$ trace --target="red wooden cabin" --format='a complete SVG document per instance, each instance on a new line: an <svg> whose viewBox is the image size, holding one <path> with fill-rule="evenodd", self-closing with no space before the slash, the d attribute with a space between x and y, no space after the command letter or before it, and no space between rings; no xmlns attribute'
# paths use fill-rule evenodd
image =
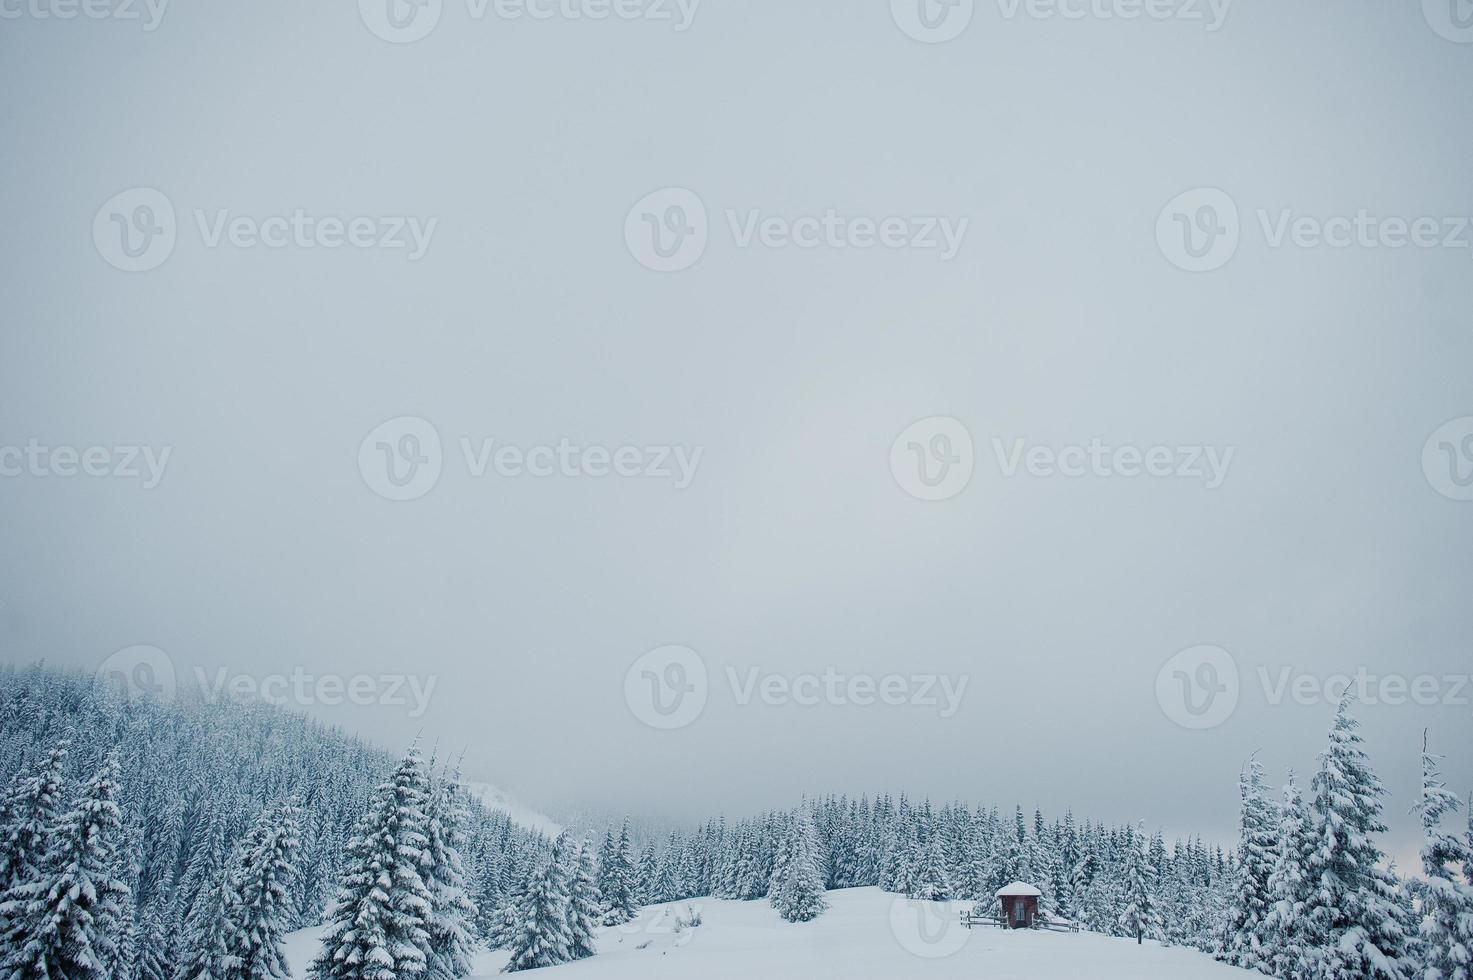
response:
<svg viewBox="0 0 1473 980"><path fill-rule="evenodd" d="M1001 923L1006 928L1033 928L1038 915L1038 909L1041 892L1038 888L1023 882L1014 882L995 892L1001 903Z"/></svg>

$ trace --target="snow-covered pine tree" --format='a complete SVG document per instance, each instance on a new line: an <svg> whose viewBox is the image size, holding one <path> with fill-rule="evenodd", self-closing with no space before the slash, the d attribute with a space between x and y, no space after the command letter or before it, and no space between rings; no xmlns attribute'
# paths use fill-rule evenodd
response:
<svg viewBox="0 0 1473 980"><path fill-rule="evenodd" d="M658 880L660 865L653 842L648 842L637 866L635 877L635 893L639 904L653 904L660 901Z"/></svg>
<svg viewBox="0 0 1473 980"><path fill-rule="evenodd" d="M779 849L768 891L770 903L788 922L805 922L817 917L828 907L823 893L827 874L822 866L823 851L808 808L805 804L790 816Z"/></svg>
<svg viewBox="0 0 1473 980"><path fill-rule="evenodd" d="M1274 867L1268 881L1271 903L1260 928L1261 943L1267 957L1262 962L1262 971L1287 980L1301 980L1310 966L1302 926L1302 922L1310 890L1307 868L1316 842L1302 795L1290 770L1283 794Z"/></svg>
<svg viewBox="0 0 1473 980"><path fill-rule="evenodd" d="M347 861L340 889L323 942L323 948L311 967L312 980L406 980L422 976L428 965L430 894L419 872L422 851L426 844L425 803L429 785L418 749L412 746L390 780L380 786L360 829L347 847Z"/></svg>
<svg viewBox="0 0 1473 980"><path fill-rule="evenodd" d="M619 836L615 838L611 831L607 832L599 852L597 886L603 905L602 921L605 926L617 926L630 921L638 914L638 909L629 822L626 818Z"/></svg>
<svg viewBox="0 0 1473 980"><path fill-rule="evenodd" d="M421 852L420 875L430 895L430 912L426 927L429 937L426 976L429 980L456 980L469 974L474 945L471 933L477 912L468 895L461 849L464 844L466 812L458 773L434 779L426 806L425 845Z"/></svg>
<svg viewBox="0 0 1473 980"><path fill-rule="evenodd" d="M229 851L225 839L225 818L220 808L207 803L201 830L191 851L174 897L173 926L182 927L186 925L199 898L214 891L225 869Z"/></svg>
<svg viewBox="0 0 1473 980"><path fill-rule="evenodd" d="M139 938L137 932L137 908L133 898L133 878L125 883L129 890L121 896L118 905L118 927L114 939L114 955L107 967L107 972L110 977L132 978L136 972L139 955Z"/></svg>
<svg viewBox="0 0 1473 980"><path fill-rule="evenodd" d="M1315 980L1405 980L1413 969L1408 954L1410 925L1397 881L1381 864L1384 856L1373 836L1386 831L1380 819L1384 789L1368 764L1357 730L1360 724L1348 714L1354 696L1348 692L1337 707L1336 716L1313 783L1313 814L1315 843L1307 875L1311 888L1303 920L1307 945L1313 948L1310 975Z"/></svg>
<svg viewBox="0 0 1473 980"><path fill-rule="evenodd" d="M952 887L945 867L945 855L940 834L933 829L924 844L919 845L916 866L911 876L909 897L931 901L946 901L952 897Z"/></svg>
<svg viewBox="0 0 1473 980"><path fill-rule="evenodd" d="M233 852L222 864L214 882L200 892L194 900L177 945L181 960L174 974L178 980L224 980L229 968L230 910L237 901L235 889L234 861L239 853Z"/></svg>
<svg viewBox="0 0 1473 980"><path fill-rule="evenodd" d="M1144 938L1159 938L1160 920L1156 902L1156 870L1149 861L1143 820L1134 837L1127 842L1123 881L1123 905L1119 920L1121 929L1140 944Z"/></svg>
<svg viewBox="0 0 1473 980"><path fill-rule="evenodd" d="M586 841L577 851L572 866L566 870L569 885L568 927L570 956L575 960L595 955L597 951L594 935L594 931L600 919L602 909L597 887L592 845L590 841Z"/></svg>
<svg viewBox="0 0 1473 980"><path fill-rule="evenodd" d="M650 889L650 902L663 902L672 901L683 897L683 885L679 872L679 854L680 846L676 835L670 834L664 852L658 861L654 882Z"/></svg>
<svg viewBox="0 0 1473 980"><path fill-rule="evenodd" d="M1263 921L1272 900L1268 881L1273 871L1277 846L1277 817L1267 797L1263 768L1254 755L1239 780L1240 818L1239 861L1235 892L1225 925L1218 958L1242 968L1265 971L1272 953L1262 947Z"/></svg>
<svg viewBox="0 0 1473 980"><path fill-rule="evenodd" d="M0 978L7 980L110 980L110 968L117 958L116 943L124 924L123 906L129 894L128 886L117 876L118 860L115 852L123 823L117 803L120 764L116 753L111 753L82 789L72 806L49 830L46 848L32 875L13 884L0 903L5 928L0 940ZM23 857L22 867L31 862Z"/></svg>
<svg viewBox="0 0 1473 980"><path fill-rule="evenodd" d="M17 883L33 880L39 871L38 865L44 854L46 836L55 825L61 805L64 783L62 768L70 747L70 740L64 737L32 767L19 770L0 803L0 895Z"/></svg>
<svg viewBox="0 0 1473 980"><path fill-rule="evenodd" d="M1430 754L1424 730L1421 795L1414 809L1420 814L1424 835L1424 844L1421 852L1422 878L1414 880L1413 889L1420 901L1422 917L1420 937L1421 965L1418 980L1468 980L1473 974L1473 897L1473 886L1458 879L1455 865L1461 865L1466 873L1473 873L1469 852L1460 840L1441 828L1442 817L1459 809L1459 800L1443 783L1438 767L1441 756Z"/></svg>
<svg viewBox="0 0 1473 980"><path fill-rule="evenodd" d="M283 980L290 977L282 946L284 936L291 926L292 899L297 871L295 864L300 842L299 813L293 801L265 809L237 849L237 855L229 864L224 930L225 959L223 980Z"/></svg>
<svg viewBox="0 0 1473 980"><path fill-rule="evenodd" d="M1069 892L1071 897L1071 912L1074 921L1082 924L1089 918L1088 902L1091 884L1095 875L1096 863L1093 851L1089 849L1081 849L1080 854L1071 871Z"/></svg>
<svg viewBox="0 0 1473 980"><path fill-rule="evenodd" d="M164 922L156 906L144 911L139 921L139 949L133 980L171 980L173 969L168 957L169 946L166 936Z"/></svg>
<svg viewBox="0 0 1473 980"><path fill-rule="evenodd" d="M567 927L567 898L563 893L556 861L550 856L539 864L522 887L510 915L507 947L512 954L504 972L515 972L566 963L570 958L570 940Z"/></svg>

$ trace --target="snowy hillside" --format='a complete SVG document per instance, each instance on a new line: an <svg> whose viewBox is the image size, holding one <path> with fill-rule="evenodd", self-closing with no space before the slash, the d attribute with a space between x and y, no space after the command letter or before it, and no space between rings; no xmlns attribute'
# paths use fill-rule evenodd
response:
<svg viewBox="0 0 1473 980"><path fill-rule="evenodd" d="M748 902L705 899L648 908L630 925L599 931L599 955L536 974L595 980L756 977L767 980L804 980L822 976L875 977L988 978L992 980L1153 980L1240 980L1263 975L1224 965L1197 951L1092 934L964 929L957 923L954 906L909 901L871 887L829 891L830 909L812 923L792 924L782 921L765 900ZM287 952L297 980L304 978L321 930L308 930L291 935ZM498 976L508 954L496 952L478 955L472 976L486 978ZM696 907L704 919L702 926L676 934L673 928L674 913Z"/></svg>
<svg viewBox="0 0 1473 980"><path fill-rule="evenodd" d="M473 782L462 782L465 789L484 804L490 811L503 813L514 823L524 828L546 834L550 837L555 837L563 828L549 817L514 800L493 784Z"/></svg>

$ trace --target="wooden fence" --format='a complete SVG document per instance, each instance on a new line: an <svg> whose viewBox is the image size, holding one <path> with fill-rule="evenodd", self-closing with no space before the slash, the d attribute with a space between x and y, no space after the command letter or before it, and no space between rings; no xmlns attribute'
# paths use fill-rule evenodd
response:
<svg viewBox="0 0 1473 980"><path fill-rule="evenodd" d="M1006 920L1000 914L994 913L977 912L973 909L962 909L959 914L961 924L968 928L987 926L1002 928L1008 928ZM1080 928L1077 922L1065 920L1046 920L1039 918L1034 921L1033 929L1060 932L1079 932Z"/></svg>

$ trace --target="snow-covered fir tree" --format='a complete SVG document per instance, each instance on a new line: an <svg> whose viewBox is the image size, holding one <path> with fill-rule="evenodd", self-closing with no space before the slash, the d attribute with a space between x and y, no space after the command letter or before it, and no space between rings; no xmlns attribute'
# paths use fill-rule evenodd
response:
<svg viewBox="0 0 1473 980"><path fill-rule="evenodd" d="M1276 861L1278 816L1267 796L1263 767L1254 755L1240 779L1240 824L1236 888L1225 926L1219 958L1243 968L1266 972L1272 955L1263 945L1263 922L1272 901L1269 882Z"/></svg>
<svg viewBox="0 0 1473 980"><path fill-rule="evenodd" d="M603 925L616 926L631 921L638 912L637 889L630 836L629 822L626 817L620 833L616 839L611 831L606 834L599 853L597 886L603 903Z"/></svg>
<svg viewBox="0 0 1473 980"><path fill-rule="evenodd" d="M1473 974L1473 877L1473 861L1466 845L1441 827L1443 818L1459 809L1459 798L1446 788L1439 771L1440 757L1429 752L1424 731L1421 792L1416 808L1423 826L1424 842L1421 852L1422 875L1412 886L1420 902L1422 919L1420 934L1421 965L1417 980L1468 980ZM1463 880L1459 880L1458 867L1463 870Z"/></svg>
<svg viewBox="0 0 1473 980"><path fill-rule="evenodd" d="M1408 956L1411 933L1408 910L1396 878L1382 866L1384 856L1374 838L1386 830L1380 819L1384 790L1367 762L1358 731L1359 723L1349 715L1352 697L1348 692L1338 705L1335 720L1313 784L1314 843L1307 872L1311 888L1303 919L1304 932L1311 959L1305 973L1314 980L1404 980L1415 967Z"/></svg>
<svg viewBox="0 0 1473 980"><path fill-rule="evenodd" d="M603 913L596 879L597 875L591 842L586 841L577 850L571 866L566 871L569 885L568 926L570 955L574 960L596 955L595 929Z"/></svg>
<svg viewBox="0 0 1473 980"><path fill-rule="evenodd" d="M802 922L814 919L828 907L824 896L826 873L822 865L824 850L820 844L807 804L801 806L790 816L780 845L768 891L771 904L786 921Z"/></svg>
<svg viewBox="0 0 1473 980"><path fill-rule="evenodd" d="M47 751L33 768L23 768L16 773L0 802L0 895L18 882L34 880L38 872L38 863L45 851L45 838L56 823L64 784L62 768L70 747L70 739L63 738Z"/></svg>
<svg viewBox="0 0 1473 980"><path fill-rule="evenodd" d="M1311 888L1307 872L1316 840L1304 800L1291 769L1283 793L1273 870L1269 879L1269 891L1272 902L1260 928L1261 942L1266 951L1262 968L1264 972L1289 980L1301 980L1309 966L1303 923Z"/></svg>
<svg viewBox="0 0 1473 980"><path fill-rule="evenodd" d="M164 922L157 905L144 912L139 921L138 934L139 951L132 980L169 980L173 975L173 967L168 957L169 944L166 939Z"/></svg>
<svg viewBox="0 0 1473 980"><path fill-rule="evenodd" d="M549 855L535 870L520 890L510 918L507 946L510 952L510 959L505 969L506 973L564 964L571 958L571 938L568 933L568 900L561 883L561 874L553 857Z"/></svg>
<svg viewBox="0 0 1473 980"><path fill-rule="evenodd" d="M467 893L466 873L461 853L467 818L458 773L434 778L425 810L425 844L421 851L420 875L430 896L430 907L426 927L428 934L426 977L430 980L456 980L469 974L474 945L472 933L477 912Z"/></svg>
<svg viewBox="0 0 1473 980"><path fill-rule="evenodd" d="M201 897L214 890L224 874L229 854L226 838L226 816L219 807L207 803L201 819L201 825L174 898L172 913L175 927L183 927L187 935L190 931L188 923Z"/></svg>
<svg viewBox="0 0 1473 980"><path fill-rule="evenodd" d="M175 974L177 980L224 980L229 969L231 931L229 925L233 907L237 904L235 868L241 853L237 849L222 862L214 881L198 894L192 905L177 946L181 958Z"/></svg>
<svg viewBox="0 0 1473 980"><path fill-rule="evenodd" d="M12 884L0 902L0 918L5 923L0 939L0 978L7 980L109 980L117 957L117 941L126 920L127 885L119 878L117 849L123 823L117 800L121 768L116 753L108 755L65 813L45 834L45 847L38 861L22 855L17 865L25 873Z"/></svg>
<svg viewBox="0 0 1473 980"><path fill-rule="evenodd" d="M946 867L946 854L940 832L932 831L925 842L917 846L917 853L907 895L914 898L932 901L944 901L952 898L952 889Z"/></svg>
<svg viewBox="0 0 1473 980"><path fill-rule="evenodd" d="M296 804L290 801L265 809L238 849L238 856L228 867L223 929L225 953L223 980L284 980L290 976L282 946L285 933L290 929L296 870L295 861L300 842Z"/></svg>
<svg viewBox="0 0 1473 980"><path fill-rule="evenodd" d="M417 748L411 748L389 781L381 785L357 835L348 845L346 870L320 953L311 966L312 980L406 980L422 976L428 967L430 894L420 872L423 851L427 844L425 811L429 783Z"/></svg>
<svg viewBox="0 0 1473 980"><path fill-rule="evenodd" d="M641 905L655 903L661 900L658 891L658 881L661 864L658 858L654 843L650 842L646 847L636 867L635 882L636 901Z"/></svg>
<svg viewBox="0 0 1473 980"><path fill-rule="evenodd" d="M1161 924L1155 894L1157 870L1150 863L1143 821L1132 839L1127 840L1122 889L1123 904L1120 913L1120 924L1125 933L1140 943L1146 938L1158 938Z"/></svg>

